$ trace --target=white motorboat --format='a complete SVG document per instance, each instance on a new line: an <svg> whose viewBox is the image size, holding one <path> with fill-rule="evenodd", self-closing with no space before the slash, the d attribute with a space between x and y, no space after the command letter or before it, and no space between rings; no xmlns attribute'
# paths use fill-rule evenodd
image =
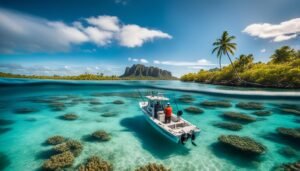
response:
<svg viewBox="0 0 300 171"><path fill-rule="evenodd" d="M145 96L146 99L142 98L143 100L139 103L140 107L143 112L146 119L150 124L152 126L158 131L166 137L172 141L176 143L180 143L185 144L190 137L193 145L195 145L194 141L199 134L200 133L200 129L196 127L196 126L185 120L181 117L182 113L182 111L178 111L177 114L172 113L170 123L165 123L165 114L164 110L163 110L167 103L169 103L169 98L163 96L163 95L160 94L156 95ZM154 114L155 110L155 105L158 101L161 106L161 108L157 110L157 114Z"/></svg>

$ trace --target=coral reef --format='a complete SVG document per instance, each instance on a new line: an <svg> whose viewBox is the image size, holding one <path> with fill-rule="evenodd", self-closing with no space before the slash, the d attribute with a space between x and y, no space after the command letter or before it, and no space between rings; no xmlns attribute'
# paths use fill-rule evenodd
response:
<svg viewBox="0 0 300 171"><path fill-rule="evenodd" d="M96 140L101 141L109 141L111 138L111 136L106 132L102 130L97 130L99 131L94 131L96 132L92 133L92 137Z"/></svg>
<svg viewBox="0 0 300 171"><path fill-rule="evenodd" d="M73 162L74 162L74 158L73 154L69 151L68 151L55 155L51 156L50 159L45 160L45 161L42 166L43 169L48 170L62 170L60 169L72 166Z"/></svg>
<svg viewBox="0 0 300 171"><path fill-rule="evenodd" d="M286 128L280 127L276 129L277 133L287 138L289 138L293 140L298 141L300 144L300 129L290 128Z"/></svg>
<svg viewBox="0 0 300 171"><path fill-rule="evenodd" d="M256 121L256 118L246 115L242 113L232 112L226 112L221 115L225 118L232 120L235 120L245 122L252 122Z"/></svg>
<svg viewBox="0 0 300 171"><path fill-rule="evenodd" d="M199 108L194 106L190 106L190 107L184 109L184 111L188 112L189 113L196 114L200 114L204 112L203 110Z"/></svg>
<svg viewBox="0 0 300 171"><path fill-rule="evenodd" d="M124 104L125 102L121 100L117 100L113 101L113 104Z"/></svg>
<svg viewBox="0 0 300 171"><path fill-rule="evenodd" d="M281 148L278 152L282 155L289 158L296 157L298 157L297 151L291 147L287 147L289 146Z"/></svg>
<svg viewBox="0 0 300 171"><path fill-rule="evenodd" d="M63 137L58 135L54 135L56 136L49 137L46 141L47 144L52 145L57 145L62 143L66 141L67 140Z"/></svg>
<svg viewBox="0 0 300 171"><path fill-rule="evenodd" d="M113 165L108 162L96 156L92 156L88 158L85 164L81 164L78 169L78 171L112 171L113 169Z"/></svg>
<svg viewBox="0 0 300 171"><path fill-rule="evenodd" d="M213 124L214 126L225 129L234 131L238 131L242 129L243 127L241 124L229 122L220 122Z"/></svg>
<svg viewBox="0 0 300 171"><path fill-rule="evenodd" d="M164 165L160 164L153 163L149 163L149 164L142 166L141 166L134 170L137 171L171 171L171 169L167 169Z"/></svg>
<svg viewBox="0 0 300 171"><path fill-rule="evenodd" d="M54 111L62 111L66 109L66 107L64 103L63 102L59 102L55 101L53 103L52 101L49 105L50 108Z"/></svg>
<svg viewBox="0 0 300 171"><path fill-rule="evenodd" d="M118 113L116 112L106 112L102 114L101 115L101 116L106 117L114 117L118 115Z"/></svg>
<svg viewBox="0 0 300 171"><path fill-rule="evenodd" d="M34 108L31 108L25 107L23 108L19 108L15 109L14 113L19 114L27 114L31 113L38 112L38 110Z"/></svg>
<svg viewBox="0 0 300 171"><path fill-rule="evenodd" d="M260 154L264 153L267 149L265 146L248 137L242 137L235 135L222 135L218 137L219 142L238 150L242 152L253 154Z"/></svg>
<svg viewBox="0 0 300 171"><path fill-rule="evenodd" d="M177 100L180 102L185 103L191 103L196 100L195 99L195 98L190 95L184 95L180 96Z"/></svg>
<svg viewBox="0 0 300 171"><path fill-rule="evenodd" d="M300 160L298 161L297 161L293 163L285 163L279 166L274 169L276 171L299 171L300 169Z"/></svg>
<svg viewBox="0 0 300 171"><path fill-rule="evenodd" d="M72 113L67 113L69 114L66 114L60 117L61 119L66 120L74 120L78 119L78 116L77 115Z"/></svg>
<svg viewBox="0 0 300 171"><path fill-rule="evenodd" d="M300 110L294 109L284 108L280 110L283 111L281 112L288 114L297 115L295 116L300 116Z"/></svg>
<svg viewBox="0 0 300 171"><path fill-rule="evenodd" d="M208 107L218 107L227 108L232 106L230 102L226 101L204 101L200 103L201 106Z"/></svg>
<svg viewBox="0 0 300 171"><path fill-rule="evenodd" d="M267 111L265 110L263 111L256 111L251 114L253 114L257 116L270 116L272 112L271 111Z"/></svg>
<svg viewBox="0 0 300 171"><path fill-rule="evenodd" d="M264 109L264 107L261 103L253 102L247 102L249 103L245 102L241 102L237 104L236 103L236 107L247 110L260 110Z"/></svg>
<svg viewBox="0 0 300 171"><path fill-rule="evenodd" d="M83 149L83 148L82 144L78 141L74 140L69 140L61 144L57 145L53 148L54 151L60 153L68 151L72 152L75 157L79 156Z"/></svg>

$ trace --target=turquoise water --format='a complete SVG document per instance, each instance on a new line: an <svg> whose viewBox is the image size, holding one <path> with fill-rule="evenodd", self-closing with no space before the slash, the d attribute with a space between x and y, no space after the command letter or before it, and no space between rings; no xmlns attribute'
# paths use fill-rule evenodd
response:
<svg viewBox="0 0 300 171"><path fill-rule="evenodd" d="M88 156L97 155L112 163L115 170L133 170L138 166L151 162L161 163L174 170L271 170L274 166L284 162L292 162L300 157L287 157L279 153L281 149L288 146L293 148L299 153L300 146L280 139L274 134L277 127L287 127L294 128L299 127L299 117L280 113L279 104L300 104L300 92L296 90L262 89L252 88L232 88L175 81L78 81L57 81L10 79L1 79L0 100L0 119L14 121L0 125L0 152L6 157L1 159L0 169L9 171L38 170L45 159L45 155L51 147L44 145L45 140L50 136L59 135L81 141L85 148L80 156L75 159L74 168L85 160ZM201 102L205 100L229 100L233 106L229 108L200 108L204 110L204 114L196 115L184 113L184 118L202 129L201 134L196 141L197 147L193 146L189 143L184 146L175 144L166 139L153 129L145 120L138 106L137 89L144 93L151 91L159 91L171 98L176 98L187 94L192 96L196 99L192 104L178 103L180 109L193 105L197 106ZM268 149L266 153L256 158L249 158L240 153L231 151L217 144L217 138L222 134L233 134L251 137L265 145ZM235 132L212 126L216 122L225 120L220 115L225 111L232 111L245 113L258 118L256 122L245 124L243 129ZM263 103L266 109L272 111L272 116L259 117L249 114L253 111L236 108L235 104L242 101L247 102L253 101ZM109 142L89 142L83 138L95 131L101 129L111 134L112 138ZM66 106L62 111L55 111L46 103L38 100L55 98ZM73 121L62 120L58 117L67 113L76 113L80 118ZM23 107L33 108L39 111L26 114L16 114L14 110ZM111 117L104 117L100 115L106 112L113 112L118 115ZM116 100L123 100L125 104L118 105L111 103ZM88 102L97 100L103 103L94 105ZM80 103L71 103L75 99L81 99Z"/></svg>

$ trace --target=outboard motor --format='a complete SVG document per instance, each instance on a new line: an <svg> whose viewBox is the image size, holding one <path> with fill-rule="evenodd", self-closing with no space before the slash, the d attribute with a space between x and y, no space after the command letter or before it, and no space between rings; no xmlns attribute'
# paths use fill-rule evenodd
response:
<svg viewBox="0 0 300 171"><path fill-rule="evenodd" d="M191 136L191 142L194 146L198 146L197 145L194 141L196 138L195 132L193 131L192 130L190 134Z"/></svg>
<svg viewBox="0 0 300 171"><path fill-rule="evenodd" d="M181 139L180 140L183 145L187 142L190 137L190 134L186 133L184 133L181 135Z"/></svg>

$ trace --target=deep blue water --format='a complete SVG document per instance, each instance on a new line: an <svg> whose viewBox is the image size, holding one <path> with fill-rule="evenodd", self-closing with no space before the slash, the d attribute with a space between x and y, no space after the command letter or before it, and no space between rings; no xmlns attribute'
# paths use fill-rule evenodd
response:
<svg viewBox="0 0 300 171"><path fill-rule="evenodd" d="M279 127L299 128L299 116L283 114L280 110L280 105L300 105L300 90L265 89L257 88L244 88L208 85L175 81L57 81L17 79L0 79L0 119L7 121L0 124L0 169L9 171L38 170L45 159L45 154L51 147L43 145L46 139L53 135L61 135L73 139L81 141L85 148L80 156L76 158L73 168L75 168L89 156L97 155L113 164L115 170L133 170L138 166L151 162L161 163L173 170L268 170L281 163L296 161L300 156L288 157L279 153L283 148L290 147L299 153L300 145L285 140L277 135L275 129ZM204 114L196 115L184 113L184 118L202 129L201 134L196 141L198 146L194 147L189 143L184 146L174 144L158 133L145 121L138 105L137 89L145 94L151 91L161 92L172 99L188 94L196 99L191 103L177 103L180 110L192 105L197 106L204 110ZM244 136L248 136L265 145L268 149L266 153L256 158L250 158L236 151L229 150L219 144L217 138L223 134L232 134ZM220 115L226 111L241 112L257 118L255 122L244 125L241 131L230 131L213 126L215 122L225 121ZM240 102L257 102L262 103L266 110L273 111L271 116L260 117L250 114L254 111L241 109L234 106ZM112 138L109 142L95 142L85 141L84 137L99 129L104 130L111 134ZM206 108L199 106L199 103L206 100L216 101L225 99L233 105L229 108ZM46 102L40 101L54 98L65 106L61 111L56 111ZM58 117L67 113L75 113L80 117L74 121L65 121ZM16 114L16 109L24 107L37 110L35 112L24 114ZM117 116L109 117L100 116L106 112L113 112ZM122 100L126 104L119 105L113 104L113 100ZM103 104L91 104L90 101L99 101ZM80 99L80 102L74 103L74 99Z"/></svg>

